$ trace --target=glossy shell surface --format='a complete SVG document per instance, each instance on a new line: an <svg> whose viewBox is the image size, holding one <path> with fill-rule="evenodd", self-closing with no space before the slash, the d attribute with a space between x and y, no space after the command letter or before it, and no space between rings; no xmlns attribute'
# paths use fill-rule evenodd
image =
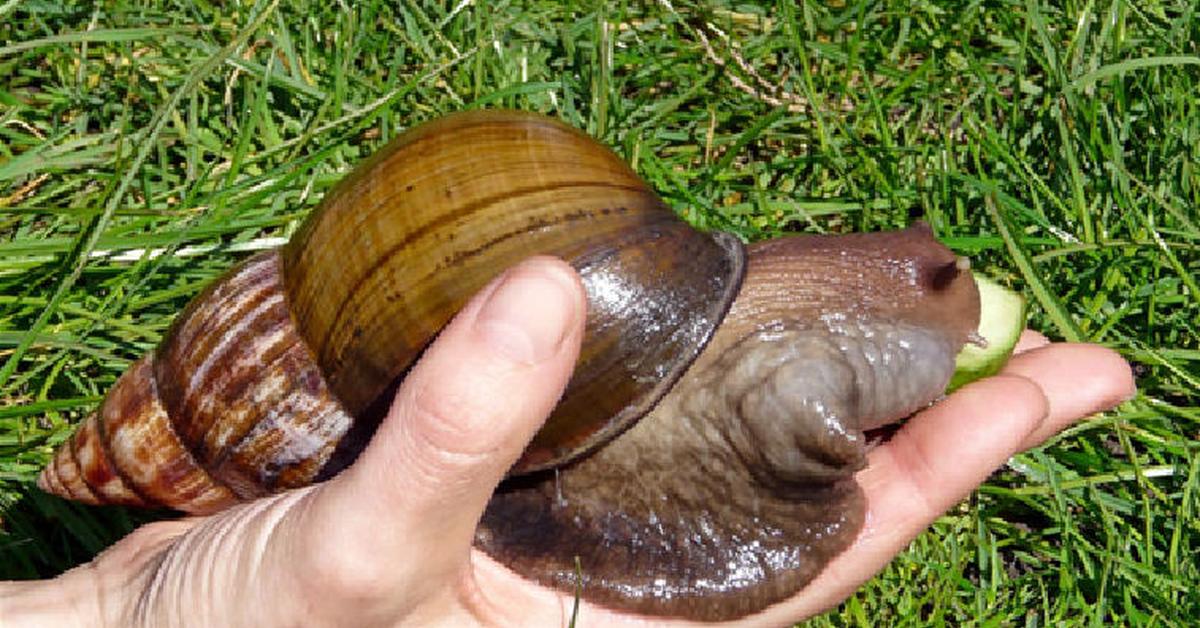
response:
<svg viewBox="0 0 1200 628"><path fill-rule="evenodd" d="M547 254L566 258L580 273L589 298L585 338L577 368L557 409L513 470L517 473L554 466L599 446L648 412L699 354L735 298L744 270L744 248L732 235L699 233L682 221L608 148L556 120L526 113L478 111L448 116L409 130L387 145L335 187L282 250L256 255L214 282L185 309L154 353L129 370L42 477L44 488L83 501L167 506L191 512L211 512L239 499L249 499L330 477L353 461L373 432L396 385L427 344L472 295L503 270L532 255Z"/></svg>
<svg viewBox="0 0 1200 628"><path fill-rule="evenodd" d="M650 409L700 352L734 299L744 271L744 251L731 235L699 233L681 221L613 151L574 129L546 117L510 112L471 112L442 118L403 134L348 177L283 250L285 284L292 315L317 359L329 386L351 414L360 416L413 361L466 300L501 271L538 252L565 258L580 272L589 297L584 346L573 377L559 405L514 471L551 467L610 438Z"/></svg>

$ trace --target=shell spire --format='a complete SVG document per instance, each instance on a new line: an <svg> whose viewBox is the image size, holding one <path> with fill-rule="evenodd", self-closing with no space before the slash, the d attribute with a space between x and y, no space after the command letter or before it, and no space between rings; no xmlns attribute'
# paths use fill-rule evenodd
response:
<svg viewBox="0 0 1200 628"><path fill-rule="evenodd" d="M39 479L40 488L84 503L111 503L138 506L164 506L196 514L212 513L240 501L313 482L353 421L328 392L313 359L287 311L280 278L278 253L273 251L249 258L207 289L176 321L161 346L139 361L120 377L95 413L89 415L70 441L64 444Z"/></svg>
<svg viewBox="0 0 1200 628"><path fill-rule="evenodd" d="M195 513L213 512L234 503L237 499L229 490L214 481L180 442L158 397L153 373L152 354L139 360L119 378L99 409L88 416L69 442L60 448L51 464L46 467L39 478L39 486L44 490L90 504L116 504L144 507L169 504L178 509Z"/></svg>

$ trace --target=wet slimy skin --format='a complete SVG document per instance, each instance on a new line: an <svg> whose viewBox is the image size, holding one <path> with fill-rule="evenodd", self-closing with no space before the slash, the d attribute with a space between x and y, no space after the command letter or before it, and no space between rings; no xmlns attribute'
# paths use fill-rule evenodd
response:
<svg viewBox="0 0 1200 628"><path fill-rule="evenodd" d="M570 592L580 580L584 600L641 614L716 620L736 618L758 611L800 590L853 541L861 527L865 504L853 474L865 465L864 430L899 420L938 398L954 370L954 356L978 325L978 295L970 275L922 224L901 232L852 236L787 238L752 247L744 287L717 336L676 386L647 417L605 447L560 471L512 481L492 499L477 534L477 546L529 579Z"/></svg>

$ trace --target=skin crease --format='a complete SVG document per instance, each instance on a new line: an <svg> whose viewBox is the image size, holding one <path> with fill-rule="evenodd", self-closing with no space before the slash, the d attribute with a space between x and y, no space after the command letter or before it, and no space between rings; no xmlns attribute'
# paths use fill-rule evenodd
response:
<svg viewBox="0 0 1200 628"><path fill-rule="evenodd" d="M399 391L390 415L362 457L343 474L326 483L239 506L216 515L152 524L137 530L90 562L51 581L0 583L0 624L7 626L225 625L230 626L566 625L574 605L571 598L526 582L470 547L474 528L491 492L553 406L570 373L581 336L584 302L579 280L566 264L550 258L534 258L507 272L481 292L440 336ZM891 440L871 451L868 467L857 475L868 500L867 523L852 547L795 597L730 625L784 626L836 605L879 570L942 512L956 504L1014 453L1034 447L1080 418L1112 407L1136 393L1128 365L1113 352L1096 346L1050 343L1036 332L1026 332L1003 373L967 386L915 416ZM579 610L579 626L684 626L690 624L622 615L584 603Z"/></svg>

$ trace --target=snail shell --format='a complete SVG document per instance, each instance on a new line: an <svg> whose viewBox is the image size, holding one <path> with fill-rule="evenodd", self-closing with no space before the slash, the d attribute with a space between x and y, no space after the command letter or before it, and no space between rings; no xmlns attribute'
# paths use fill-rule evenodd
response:
<svg viewBox="0 0 1200 628"><path fill-rule="evenodd" d="M501 270L535 253L567 258L583 277L589 309L581 358L563 399L490 504L477 534L476 545L528 578L571 591L575 585L575 556L581 557L584 598L629 611L707 619L733 618L762 608L798 590L853 539L861 523L862 502L852 474L864 463L862 430L903 417L939 396L950 376L955 354L978 324L978 296L971 278L924 225L891 234L786 238L752 246L749 255L731 235L699 233L686 225L612 152L562 123L527 114L472 111L422 125L397 138L339 184L284 249L249 257L192 301L157 349L130 368L38 479L45 490L85 502L167 506L196 514L327 478L350 463L373 432L390 391L434 335L471 296Z"/></svg>
<svg viewBox="0 0 1200 628"><path fill-rule="evenodd" d="M575 372L558 407L517 464L514 473L557 465L598 445L647 412L698 355L731 304L744 272L744 250L732 235L698 233L677 217L614 153L575 130L549 118L513 112L473 112L444 117L398 137L340 183L281 251L256 255L232 270L190 303L156 351L128 371L43 477L43 484L80 501L168 506L196 514L326 478L348 465L366 443L382 413L373 406L461 306L500 271L538 252L569 260L580 273L589 297L585 341Z"/></svg>

